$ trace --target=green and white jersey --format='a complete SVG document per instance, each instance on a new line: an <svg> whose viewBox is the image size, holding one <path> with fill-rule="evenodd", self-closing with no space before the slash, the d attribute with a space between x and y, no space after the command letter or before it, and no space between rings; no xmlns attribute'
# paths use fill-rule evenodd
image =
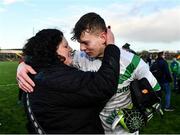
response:
<svg viewBox="0 0 180 135"><path fill-rule="evenodd" d="M111 113L114 109L125 108L127 108L132 103L131 99L130 88L130 83L135 79L142 79L144 76L148 80L152 87L154 91L160 90L160 87L155 78L149 70L149 66L138 56L125 50L121 49L120 64L120 69L119 82L117 92L107 103L102 111L101 110L100 117L101 121L106 133L119 133L117 134L123 133L127 133L125 130L120 127L114 131L111 130L111 125L107 124L106 121L107 118ZM87 71L97 71L101 65L101 60L97 59L91 58L88 56L83 52L76 52L74 56L74 63L80 70Z"/></svg>

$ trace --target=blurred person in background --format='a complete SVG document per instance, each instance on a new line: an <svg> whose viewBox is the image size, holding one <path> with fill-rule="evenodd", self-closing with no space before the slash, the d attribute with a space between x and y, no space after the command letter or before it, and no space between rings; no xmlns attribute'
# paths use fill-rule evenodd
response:
<svg viewBox="0 0 180 135"><path fill-rule="evenodd" d="M172 81L172 79L168 64L166 60L165 59L165 53L163 52L159 52L158 54L158 58L155 60L157 61L155 61L161 72L161 77L157 78L158 82L160 83L161 87L165 93L165 103L164 110L167 111L174 111L174 109L175 108L171 107L171 91L170 84Z"/></svg>
<svg viewBox="0 0 180 135"><path fill-rule="evenodd" d="M149 53L146 59L146 61L149 66L150 67L152 63L152 54Z"/></svg>
<svg viewBox="0 0 180 135"><path fill-rule="evenodd" d="M173 85L174 91L176 91L177 93L178 89L178 85L176 84L178 84L177 79L178 73L179 67L180 69L178 61L177 62L176 57L174 57L172 63L171 61L170 68L172 73L173 79Z"/></svg>
<svg viewBox="0 0 180 135"><path fill-rule="evenodd" d="M130 48L130 44L129 43L125 43L122 47L122 49L126 50L132 53L137 55L137 53L133 50Z"/></svg>

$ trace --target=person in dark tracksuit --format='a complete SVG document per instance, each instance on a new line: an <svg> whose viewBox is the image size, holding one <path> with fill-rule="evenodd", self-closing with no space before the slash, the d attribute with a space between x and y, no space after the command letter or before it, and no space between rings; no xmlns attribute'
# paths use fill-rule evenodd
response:
<svg viewBox="0 0 180 135"><path fill-rule="evenodd" d="M68 44L61 31L54 29L46 29L37 33L34 37L30 38L23 48L23 52L25 56L25 63L33 67L37 72L37 74L31 77L36 84L34 92L29 94L29 99L33 113L36 118L38 122L46 133L93 133L100 134L104 133L99 116L100 112L106 103L115 93L118 85L119 69L120 50L114 45L114 38L109 38L106 45L102 62L102 66L100 68L97 72L88 72L81 71L75 68L70 66L72 61L71 54L71 49ZM29 133L37 133L33 130L33 126L30 120L28 122L28 127ZM112 31L107 30L106 36L113 37Z"/></svg>
<svg viewBox="0 0 180 135"><path fill-rule="evenodd" d="M162 77L161 78L157 78L158 81L161 86L161 87L165 92L165 105L164 110L167 111L174 111L174 110L171 106L170 99L171 101L171 91L170 84L168 83L172 82L172 79L168 64L166 60L164 59L165 55L164 52L159 52L158 55L158 57L156 61L158 65L158 66L161 70L162 74Z"/></svg>

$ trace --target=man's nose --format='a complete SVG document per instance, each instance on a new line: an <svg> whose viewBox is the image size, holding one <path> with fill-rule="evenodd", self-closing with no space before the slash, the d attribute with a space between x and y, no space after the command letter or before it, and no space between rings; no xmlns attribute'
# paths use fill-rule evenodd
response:
<svg viewBox="0 0 180 135"><path fill-rule="evenodd" d="M86 47L82 44L80 44L80 49L81 51L85 51L86 49Z"/></svg>

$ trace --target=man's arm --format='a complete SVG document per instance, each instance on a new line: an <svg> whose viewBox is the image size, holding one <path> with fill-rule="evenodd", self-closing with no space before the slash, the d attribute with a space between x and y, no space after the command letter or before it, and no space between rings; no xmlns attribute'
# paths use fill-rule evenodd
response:
<svg viewBox="0 0 180 135"><path fill-rule="evenodd" d="M30 78L28 75L28 73L35 74L36 74L35 70L30 66L26 64L23 62L21 62L18 67L17 69L17 73L16 77L18 82L19 88L21 88L23 91L28 92L33 92L33 88L35 85L35 84Z"/></svg>

